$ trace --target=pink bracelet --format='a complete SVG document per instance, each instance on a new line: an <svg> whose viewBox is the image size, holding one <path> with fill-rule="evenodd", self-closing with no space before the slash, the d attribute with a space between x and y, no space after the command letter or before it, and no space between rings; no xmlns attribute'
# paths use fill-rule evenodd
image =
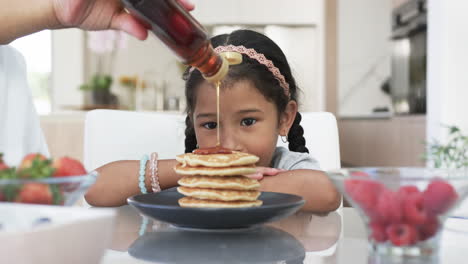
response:
<svg viewBox="0 0 468 264"><path fill-rule="evenodd" d="M157 163L158 161L158 154L155 152L151 154L150 159L150 164L151 180L151 184L152 190L154 193L162 191L161 190L159 182L158 169Z"/></svg>

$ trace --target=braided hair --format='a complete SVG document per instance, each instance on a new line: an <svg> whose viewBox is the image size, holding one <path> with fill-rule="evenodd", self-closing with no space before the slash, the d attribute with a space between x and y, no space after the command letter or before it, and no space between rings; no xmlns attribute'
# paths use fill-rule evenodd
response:
<svg viewBox="0 0 468 264"><path fill-rule="evenodd" d="M187 115L185 122L186 123L185 136L185 153L190 153L195 149L197 148L197 142L194 127L189 115Z"/></svg>
<svg viewBox="0 0 468 264"><path fill-rule="evenodd" d="M271 60L276 67L280 70L289 86L290 98L285 95L283 88L267 67L253 59L243 54L242 63L237 65L231 65L228 73L223 81L223 85L227 86L238 81L247 80L252 82L253 84L266 99L276 105L278 112L278 121L280 116L285 110L290 100L298 102L297 94L298 88L292 75L290 67L284 54L280 48L270 39L264 35L254 31L248 30L237 30L229 34L224 34L216 36L211 39L211 43L213 47L229 45L233 45L237 46L242 45L248 48L252 48L258 52L264 54L267 59ZM197 147L197 142L193 122L188 114L193 113L196 100L197 88L205 79L197 69L191 72L187 69L184 74L185 86L185 93L187 104L187 112L185 136L185 152L188 153L193 151ZM300 124L301 116L299 112L295 116L293 124L288 134L289 146L289 150L297 152L308 152L303 135L304 131Z"/></svg>

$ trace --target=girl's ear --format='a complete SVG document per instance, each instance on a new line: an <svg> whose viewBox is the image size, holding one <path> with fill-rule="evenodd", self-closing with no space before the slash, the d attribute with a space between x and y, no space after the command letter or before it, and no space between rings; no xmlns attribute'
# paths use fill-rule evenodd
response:
<svg viewBox="0 0 468 264"><path fill-rule="evenodd" d="M284 112L282 113L280 117L279 130L279 134L282 136L287 136L292 125L294 121L298 110L298 106L296 101L290 100L286 107Z"/></svg>

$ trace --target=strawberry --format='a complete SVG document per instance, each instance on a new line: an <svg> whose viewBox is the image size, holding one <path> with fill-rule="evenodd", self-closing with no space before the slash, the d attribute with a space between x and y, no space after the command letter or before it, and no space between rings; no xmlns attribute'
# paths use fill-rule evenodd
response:
<svg viewBox="0 0 468 264"><path fill-rule="evenodd" d="M25 156L22 161L18 169L18 176L21 178L27 178L38 179L50 177L53 174L54 170L51 166L51 161L41 154L37 153L32 153Z"/></svg>
<svg viewBox="0 0 468 264"><path fill-rule="evenodd" d="M23 203L44 204L53 204L53 197L48 185L41 183L25 183L22 187L17 196L15 202Z"/></svg>
<svg viewBox="0 0 468 264"><path fill-rule="evenodd" d="M412 193L405 196L403 204L404 217L407 223L416 225L420 225L426 222L428 215L424 206L423 201L423 195L420 193Z"/></svg>
<svg viewBox="0 0 468 264"><path fill-rule="evenodd" d="M0 170L0 179L12 179L16 178L16 174L15 169L14 167L9 167L11 168L6 168L2 170Z"/></svg>
<svg viewBox="0 0 468 264"><path fill-rule="evenodd" d="M2 171L8 169L9 167L3 160L3 153L0 153L0 171Z"/></svg>
<svg viewBox="0 0 468 264"><path fill-rule="evenodd" d="M19 185L15 184L5 184L0 186L0 201L12 201L16 195L18 191L19 187ZM6 169L0 170L0 180L8 180L17 179L16 170L14 167L11 167Z"/></svg>
<svg viewBox="0 0 468 264"><path fill-rule="evenodd" d="M26 155L21 162L18 168L21 170L22 169L26 169L32 167L34 161L43 161L48 159L43 155L39 153L31 153L27 155Z"/></svg>
<svg viewBox="0 0 468 264"><path fill-rule="evenodd" d="M379 215L380 219L388 223L398 223L402 218L402 213L401 202L400 198L397 193L390 190L383 190L383 192L379 195L377 203L377 211Z"/></svg>
<svg viewBox="0 0 468 264"><path fill-rule="evenodd" d="M55 159L52 164L52 167L55 168L55 173L54 171L53 177L72 176L85 175L86 171L84 167L81 163L80 161L73 159L69 157L60 157L62 158Z"/></svg>
<svg viewBox="0 0 468 264"><path fill-rule="evenodd" d="M445 181L440 179L436 179L431 182L423 193L423 199L424 205L430 213L435 215L444 213L454 204L458 197L457 193L451 185Z"/></svg>
<svg viewBox="0 0 468 264"><path fill-rule="evenodd" d="M413 244L417 242L418 238L418 236L417 231L415 227L411 225L403 223L394 223L390 225L386 228L386 232L390 241L395 245L398 246L404 246Z"/></svg>
<svg viewBox="0 0 468 264"><path fill-rule="evenodd" d="M49 185L50 192L52 193L53 203L54 204L59 205L63 205L65 201L65 197L63 189L63 185L61 186L56 184L53 184Z"/></svg>

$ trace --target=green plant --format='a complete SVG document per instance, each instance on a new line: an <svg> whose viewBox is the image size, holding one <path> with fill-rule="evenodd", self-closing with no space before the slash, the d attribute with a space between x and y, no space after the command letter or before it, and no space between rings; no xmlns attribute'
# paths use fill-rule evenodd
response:
<svg viewBox="0 0 468 264"><path fill-rule="evenodd" d="M84 84L80 86L80 89L86 91L109 91L113 80L111 79L113 78L109 75L103 74L97 74L93 76L89 82Z"/></svg>
<svg viewBox="0 0 468 264"><path fill-rule="evenodd" d="M463 134L461 130L456 126L445 126L449 130L448 137L448 141L444 144L434 139L432 142L426 142L427 149L423 159L432 163L433 167L438 168L446 168L450 169L461 168L468 168L468 136Z"/></svg>

